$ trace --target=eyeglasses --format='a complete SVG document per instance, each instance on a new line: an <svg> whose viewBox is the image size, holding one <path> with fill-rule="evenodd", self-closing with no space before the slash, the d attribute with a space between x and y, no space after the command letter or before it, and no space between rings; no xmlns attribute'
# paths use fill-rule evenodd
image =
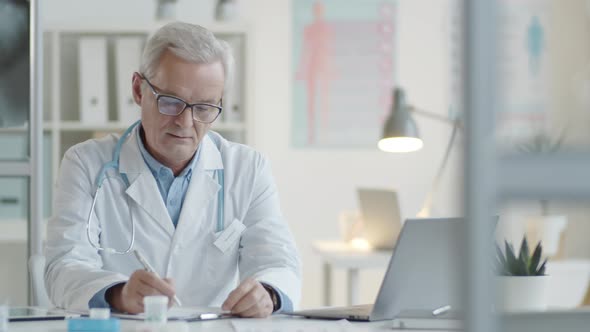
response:
<svg viewBox="0 0 590 332"><path fill-rule="evenodd" d="M156 99L159 113L171 116L178 116L183 113L185 109L190 108L192 112L193 119L202 123L211 123L215 121L222 111L222 100L220 100L220 104L216 105L207 103L200 103L190 104L183 100L177 97L158 93L155 88L147 78L141 74L140 75L141 79L146 81L153 93Z"/></svg>

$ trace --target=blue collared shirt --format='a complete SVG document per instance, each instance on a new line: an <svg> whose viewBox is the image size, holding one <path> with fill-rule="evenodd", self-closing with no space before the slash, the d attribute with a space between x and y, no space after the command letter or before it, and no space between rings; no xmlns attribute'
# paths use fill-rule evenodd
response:
<svg viewBox="0 0 590 332"><path fill-rule="evenodd" d="M177 226L183 202L188 189L194 167L198 161L201 149L199 148L187 166L183 169L179 175L175 177L172 170L158 161L148 152L143 143L140 132L144 132L142 127L136 131L139 148L143 158L154 177L163 200L168 211L170 217L175 227Z"/></svg>
<svg viewBox="0 0 590 332"><path fill-rule="evenodd" d="M156 180L161 195L175 228L177 226L182 205L192 176L192 172L199 158L201 149L199 147L194 157L176 178L171 169L165 166L158 161L148 152L143 143L140 132L143 132L141 125L136 132L139 149L145 162ZM89 308L102 308L109 307L105 297L107 290L118 283L115 283L104 288L95 294L89 302ZM279 298L280 308L275 312L293 311L291 299L278 289L271 286L276 292Z"/></svg>

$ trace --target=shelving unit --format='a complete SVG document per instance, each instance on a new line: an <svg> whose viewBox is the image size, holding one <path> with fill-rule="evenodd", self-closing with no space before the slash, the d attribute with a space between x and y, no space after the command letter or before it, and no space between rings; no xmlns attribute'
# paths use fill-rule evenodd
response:
<svg viewBox="0 0 590 332"><path fill-rule="evenodd" d="M139 37L145 43L149 35L167 22L113 24L109 22L102 25L93 24L50 23L43 25L43 65L43 134L44 207L44 218L50 217L53 186L56 181L60 164L66 150L73 145L91 138L98 137L115 132L122 133L133 121L121 121L119 117L116 63L116 37ZM232 86L224 97L224 109L219 119L218 118L211 128L230 140L253 145L253 123L252 119L253 101L252 84L245 84L247 77L251 77L253 55L251 46L252 34L248 25L242 21L234 23L214 23L202 25L215 33L217 37L225 40L232 46L235 59L235 74ZM80 110L80 99L79 58L78 41L85 37L104 37L107 41L107 100L108 121L103 123L90 123L81 121ZM27 220L23 214L27 207L21 206L26 200L26 192L20 188L26 186L22 179L1 179L0 197L15 202L5 206L0 200L0 217L16 220ZM27 148L29 124L20 127L0 128L0 134L4 143L15 147L17 152ZM123 82L131 88L131 72L128 81ZM137 105L137 120L141 114ZM19 154L26 155L25 151Z"/></svg>
<svg viewBox="0 0 590 332"><path fill-rule="evenodd" d="M517 199L555 200L587 202L590 197L590 182L586 173L590 165L590 152L586 150L574 150L543 155L506 153L499 149L500 145L493 139L496 128L492 118L497 110L497 81L501 72L494 65L499 48L496 44L497 30L502 23L497 17L499 2L484 0L465 1L466 25L465 29L466 51L466 76L465 91L467 115L466 119L465 190L464 194L467 219L463 247L466 254L466 263L463 268L463 291L466 319L465 330L479 332L503 331L507 332L526 331L544 332L555 331L587 331L590 320L586 310L556 310L521 312L498 316L490 309L495 300L496 284L490 268L493 249L489 244L489 238L493 227L489 217L495 214L494 206Z"/></svg>

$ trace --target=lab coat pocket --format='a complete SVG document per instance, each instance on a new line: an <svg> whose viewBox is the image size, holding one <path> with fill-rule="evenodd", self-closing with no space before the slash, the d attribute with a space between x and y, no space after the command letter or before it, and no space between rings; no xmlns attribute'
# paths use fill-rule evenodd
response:
<svg viewBox="0 0 590 332"><path fill-rule="evenodd" d="M220 251L225 254L227 253L229 249L234 248L239 242L241 235L246 228L244 224L240 221L238 219L234 219L232 223L222 231L215 233L215 239L213 245Z"/></svg>

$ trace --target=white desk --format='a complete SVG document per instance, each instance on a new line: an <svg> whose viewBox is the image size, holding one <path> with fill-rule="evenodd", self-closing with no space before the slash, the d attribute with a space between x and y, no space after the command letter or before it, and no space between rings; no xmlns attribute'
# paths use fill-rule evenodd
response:
<svg viewBox="0 0 590 332"><path fill-rule="evenodd" d="M323 320L313 320L302 318L294 318L280 315L265 319L229 319L210 321L195 322L189 323L189 331L203 331L262 332L289 331L287 332L306 331L366 331L370 332L375 331L391 331L391 321L386 321L366 323L346 323L342 329L343 322ZM59 321L17 322L9 323L9 332L28 332L32 331L41 332L67 332L67 322L62 320ZM121 332L136 332L136 329L142 322L126 320L121 320ZM235 324L239 328L234 328Z"/></svg>
<svg viewBox="0 0 590 332"><path fill-rule="evenodd" d="M384 250L366 250L354 248L350 244L339 241L319 241L313 243L313 248L315 252L319 254L323 262L323 277L324 297L323 301L325 306L331 306L331 287L332 269L337 267L347 269L347 290L348 288L347 301L348 305L354 305L359 304L359 273L360 269L375 268L386 268L389 262L392 251Z"/></svg>

